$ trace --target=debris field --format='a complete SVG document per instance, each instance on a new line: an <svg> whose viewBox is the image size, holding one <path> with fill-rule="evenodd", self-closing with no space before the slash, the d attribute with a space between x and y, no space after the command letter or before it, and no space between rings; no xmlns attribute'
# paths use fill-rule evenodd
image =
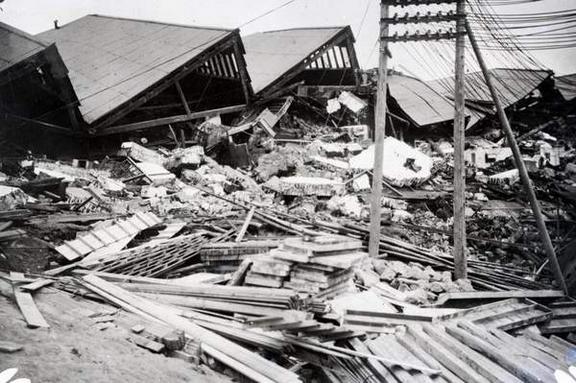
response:
<svg viewBox="0 0 576 383"><path fill-rule="evenodd" d="M168 381L343 382L551 382L557 370L567 370L576 360L576 270L575 253L576 151L574 103L562 79L540 71L512 78L507 101L513 107L513 127L570 290L568 295L560 288L550 268L510 150L493 110L470 107L466 139L466 216L468 279L454 279L453 236L454 148L450 135L454 104L433 85L391 70L388 106L392 127L384 142L383 178L373 178L375 149L373 141L376 80L373 72L358 69L350 27L268 32L245 37L228 31L203 52L173 51L182 58L163 64L165 70L90 95L99 86L84 69L106 50L74 54L76 36L107 44L112 36L85 33L103 26L150 35L150 52L162 48L154 23L92 15L39 35L37 56L24 58L32 63L55 60L69 70L56 71L54 83L67 98L47 106L74 105L39 123L26 122L25 108L0 114L0 194L0 371L17 366L21 374L37 382L79 381L104 382ZM380 255L368 256L371 187L376 182L382 182ZM176 35L189 46L208 30L167 24L163 33ZM26 69L0 67L0 107L23 104L2 96L3 72ZM278 61L278 50L290 46L290 54ZM314 53L319 48L330 51L331 60ZM422 89L423 101L406 89ZM145 68L155 57L138 57ZM425 107L447 103L448 111ZM122 37L107 52L122 48ZM553 87L556 92L526 92ZM33 116L45 106L35 103ZM9 29L23 39L37 40ZM330 74L319 79L320 68Z"/></svg>

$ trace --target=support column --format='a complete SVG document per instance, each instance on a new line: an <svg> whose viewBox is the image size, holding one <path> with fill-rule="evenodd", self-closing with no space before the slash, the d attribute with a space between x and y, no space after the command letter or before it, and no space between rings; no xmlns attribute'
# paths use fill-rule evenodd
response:
<svg viewBox="0 0 576 383"><path fill-rule="evenodd" d="M186 113L189 118L192 114L186 98L184 93L181 87L179 80L175 80L175 85L182 103ZM180 129L181 145L182 149L186 147L185 137L185 133L183 129ZM187 122L188 127L189 127L192 131L193 127L191 122Z"/></svg>

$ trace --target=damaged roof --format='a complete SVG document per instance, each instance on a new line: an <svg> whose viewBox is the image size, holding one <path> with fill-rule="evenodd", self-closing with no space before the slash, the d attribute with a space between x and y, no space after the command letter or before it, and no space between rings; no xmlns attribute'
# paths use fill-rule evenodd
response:
<svg viewBox="0 0 576 383"><path fill-rule="evenodd" d="M494 80L494 84L504 106L507 107L514 104L530 94L535 90L548 78L553 74L549 71L545 70L498 68L489 70ZM492 98L485 82L482 72L473 72L465 75L465 89L467 101L472 101L492 105ZM454 81L453 77L449 77L426 82L432 87L442 94L448 97L453 97Z"/></svg>
<svg viewBox="0 0 576 383"><path fill-rule="evenodd" d="M570 101L576 98L576 73L573 74L557 77L555 83L557 88L566 101Z"/></svg>
<svg viewBox="0 0 576 383"><path fill-rule="evenodd" d="M453 102L449 100L425 82L415 78L403 75L393 74L388 77L388 84L390 95L411 121L420 126L430 125L454 119L454 107Z"/></svg>
<svg viewBox="0 0 576 383"><path fill-rule="evenodd" d="M274 83L278 79L289 72L324 45L341 33L345 32L350 28L345 26L313 28L301 28L257 33L243 37L246 54L247 69L252 80L252 85L255 93L258 93Z"/></svg>
<svg viewBox="0 0 576 383"><path fill-rule="evenodd" d="M90 124L118 108L149 88L161 82L164 78L237 31L233 30L177 25L151 21L127 19L97 15L88 15L59 28L44 32L39 35L42 39L56 43L63 59L68 68L71 81L81 103L80 110L85 121Z"/></svg>
<svg viewBox="0 0 576 383"><path fill-rule="evenodd" d="M0 22L0 72L46 49L49 46L36 38L22 31Z"/></svg>

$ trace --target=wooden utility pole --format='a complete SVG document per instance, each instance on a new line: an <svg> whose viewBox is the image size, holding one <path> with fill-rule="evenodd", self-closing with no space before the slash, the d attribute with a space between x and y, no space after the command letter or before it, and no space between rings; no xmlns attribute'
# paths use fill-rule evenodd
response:
<svg viewBox="0 0 576 383"><path fill-rule="evenodd" d="M370 257L375 257L379 255L381 221L382 178L383 168L383 148L385 135L386 117L387 79L387 63L388 45L389 25L386 19L388 19L389 6L386 0L381 0L380 37L379 35L380 47L376 106L374 144L375 142L371 202L370 226L369 253Z"/></svg>
<svg viewBox="0 0 576 383"><path fill-rule="evenodd" d="M569 294L551 239L547 230L540 206L533 188L524 162L514 135L509 123L507 116L495 88L491 77L473 32L468 22L466 22L466 29L473 49L484 76L487 86L490 91L502 127L506 135L508 143L513 153L515 163L531 206L549 262L552 268L558 283L561 288L567 295Z"/></svg>
<svg viewBox="0 0 576 383"><path fill-rule="evenodd" d="M453 224L454 242L453 253L455 269L454 275L456 279L465 279L467 274L466 234L465 219L465 163L464 159L465 137L465 84L464 80L465 54L465 35L466 31L465 16L465 0L458 0L456 4L456 29L457 33L456 38L455 65L455 107L454 130L454 189L453 202L454 220Z"/></svg>

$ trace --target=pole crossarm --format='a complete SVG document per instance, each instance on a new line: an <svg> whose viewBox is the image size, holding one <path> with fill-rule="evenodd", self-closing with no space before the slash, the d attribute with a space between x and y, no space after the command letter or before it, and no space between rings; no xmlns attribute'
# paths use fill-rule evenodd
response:
<svg viewBox="0 0 576 383"><path fill-rule="evenodd" d="M399 42L422 41L445 40L450 39L454 39L460 36L464 36L465 34L452 31L442 32L443 31L433 32L428 31L425 33L420 33L408 34L408 33L401 35L397 33L393 35L389 36L382 36L381 39L390 42Z"/></svg>
<svg viewBox="0 0 576 383"><path fill-rule="evenodd" d="M463 16L458 15L452 11L448 11L447 13L439 12L436 14L432 14L430 11L423 15L418 12L414 15L410 16L407 12L404 16L398 16L397 12L392 18L381 19L381 22L391 24L404 24L427 23L448 22L452 22L457 20Z"/></svg>
<svg viewBox="0 0 576 383"><path fill-rule="evenodd" d="M382 0L382 4L389 6L398 6L402 7L411 6L422 6L426 5L447 4L456 4L458 0Z"/></svg>

